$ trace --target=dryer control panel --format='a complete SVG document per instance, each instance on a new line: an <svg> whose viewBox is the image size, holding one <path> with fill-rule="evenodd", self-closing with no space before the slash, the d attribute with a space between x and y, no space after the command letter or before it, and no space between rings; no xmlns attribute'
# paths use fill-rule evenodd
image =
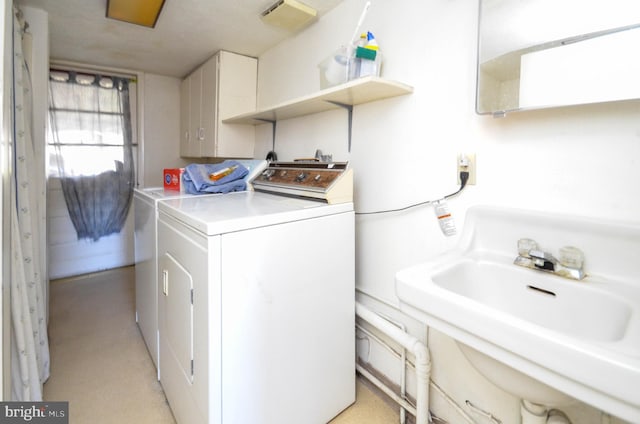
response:
<svg viewBox="0 0 640 424"><path fill-rule="evenodd" d="M352 171L345 162L292 161L294 162L271 162L265 170L252 181L253 186L255 190L281 194L312 198L325 201L329 203L336 203L353 202L353 180Z"/></svg>

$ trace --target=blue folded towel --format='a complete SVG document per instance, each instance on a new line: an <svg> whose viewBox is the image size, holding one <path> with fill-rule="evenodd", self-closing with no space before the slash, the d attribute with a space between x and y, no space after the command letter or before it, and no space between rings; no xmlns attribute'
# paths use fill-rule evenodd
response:
<svg viewBox="0 0 640 424"><path fill-rule="evenodd" d="M191 164L186 166L183 175L183 181L185 185L185 192L192 194L215 193L226 193L234 191L241 191L246 190L247 183L243 178L248 174L249 170L238 161L228 160L218 164ZM220 177L217 180L216 175Z"/></svg>

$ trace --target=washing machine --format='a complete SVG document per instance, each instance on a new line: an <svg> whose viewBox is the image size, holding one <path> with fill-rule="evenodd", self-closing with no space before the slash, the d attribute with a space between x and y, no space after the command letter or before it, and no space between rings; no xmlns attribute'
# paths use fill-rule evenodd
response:
<svg viewBox="0 0 640 424"><path fill-rule="evenodd" d="M262 186L261 190L208 197L171 199L158 203L158 315L159 321L160 381L178 424L324 424L355 401L354 211L351 201L335 203L299 196L281 195ZM288 190L315 179L314 185L325 178L315 171L270 167L259 178ZM291 172L299 181L277 185L275 174L284 176Z"/></svg>
<svg viewBox="0 0 640 424"><path fill-rule="evenodd" d="M157 291L157 205L160 201L185 197L202 196L166 190L162 187L151 187L153 188L135 189L133 198L134 216L134 244L136 320L153 362L157 369L158 364ZM245 178L248 182L252 180L266 168L268 163L264 160L240 159L238 161L248 168L249 172ZM250 182L247 189L252 190ZM207 194L204 196L212 196L217 194Z"/></svg>

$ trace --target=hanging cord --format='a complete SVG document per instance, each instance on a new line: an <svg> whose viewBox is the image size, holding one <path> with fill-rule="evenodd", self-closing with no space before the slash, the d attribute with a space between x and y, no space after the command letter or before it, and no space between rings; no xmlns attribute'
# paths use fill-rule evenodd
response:
<svg viewBox="0 0 640 424"><path fill-rule="evenodd" d="M368 212L356 212L355 215L368 215L383 214L403 211L420 206L431 204L434 200L425 201L409 205L401 208L385 210ZM455 192L448 195L444 196L444 199L448 199L457 195L466 187L467 182L469 178L469 171L460 171L460 178L461 184L459 189Z"/></svg>

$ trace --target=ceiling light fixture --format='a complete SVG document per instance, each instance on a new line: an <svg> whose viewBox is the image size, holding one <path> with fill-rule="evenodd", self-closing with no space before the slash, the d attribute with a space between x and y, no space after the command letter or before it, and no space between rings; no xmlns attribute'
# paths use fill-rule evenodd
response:
<svg viewBox="0 0 640 424"><path fill-rule="evenodd" d="M296 0L279 0L262 13L261 17L264 22L292 31L298 30L307 25L316 17L318 11Z"/></svg>
<svg viewBox="0 0 640 424"><path fill-rule="evenodd" d="M106 17L130 23L153 28L156 24L161 11L166 0L107 0L107 8Z"/></svg>

